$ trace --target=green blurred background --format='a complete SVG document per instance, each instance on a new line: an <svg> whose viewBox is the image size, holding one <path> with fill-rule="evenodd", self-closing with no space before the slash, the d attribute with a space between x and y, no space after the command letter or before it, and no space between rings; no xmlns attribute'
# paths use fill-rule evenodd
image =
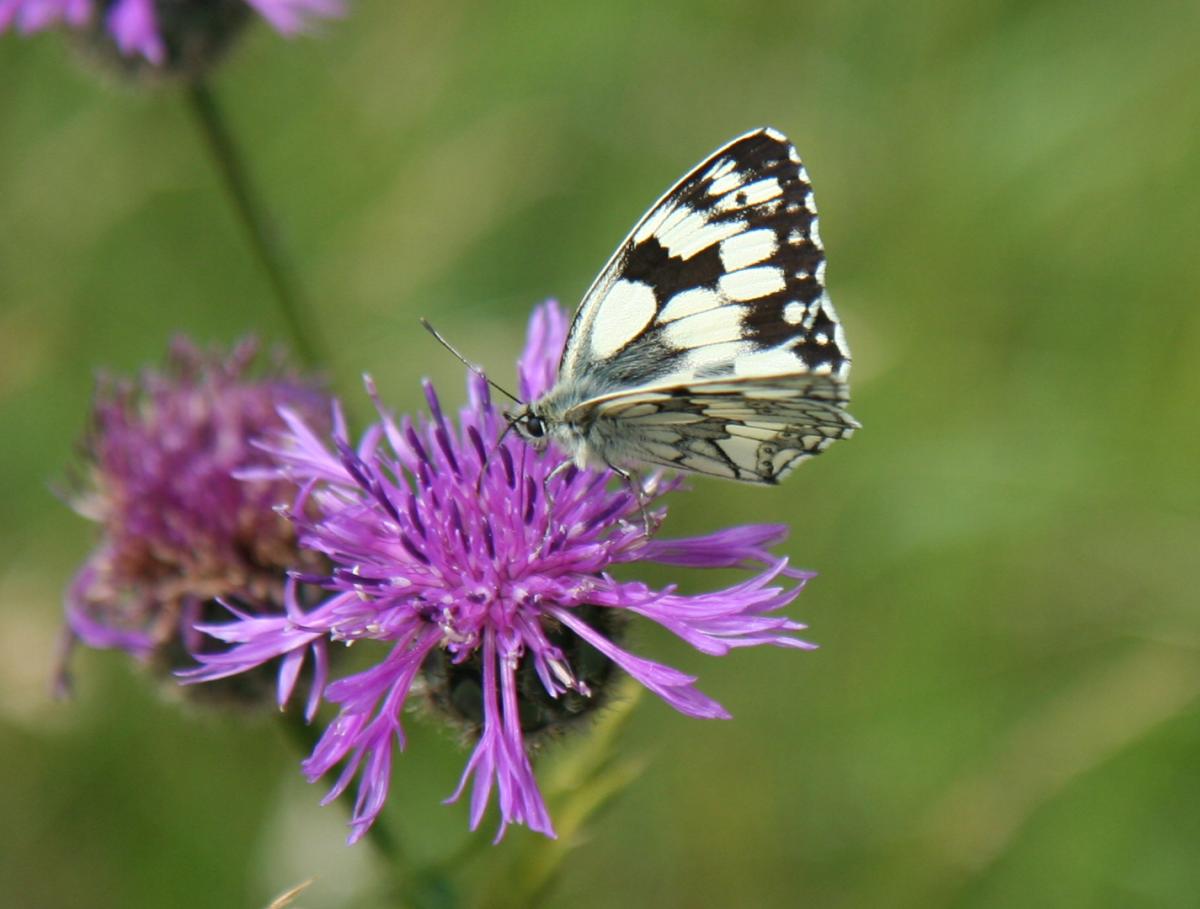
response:
<svg viewBox="0 0 1200 909"><path fill-rule="evenodd" d="M788 554L822 573L791 610L809 624L819 652L742 652L714 661L643 627L637 648L693 672L737 717L732 723L697 723L645 698L621 743L650 764L569 857L551 906L1194 906L1200 903L1200 617L1194 572L1200 560L1200 367L1200 7L1195 3L986 2L473 4L355 0L352 16L293 43L255 27L213 81L313 306L335 386L357 401L359 374L369 370L397 409L417 409L423 374L459 401L462 370L416 326L423 314L498 376L508 376L531 304L554 295L572 306L635 217L686 168L726 139L764 123L788 133L815 179L832 294L855 353L853 410L865 429L772 491L697 479L698 495L676 497L667 530L681 535L750 519L792 523ZM94 536L49 490L70 464L97 366L129 371L158 358L173 331L226 341L250 332L286 341L283 325L178 91L128 89L80 64L60 36L0 37L0 720L0 902L13 907L255 907L312 873L319 879L299 904L313 909L371 904L379 870L369 844L345 848L342 807L317 808L323 789L300 780L296 753L270 721L217 717L177 704L116 653L81 653L73 704L47 698L62 588ZM443 807L466 757L446 734L413 718L409 752L397 761L388 815L418 857L438 857L465 842L466 806ZM483 864L537 839L519 828Z"/></svg>

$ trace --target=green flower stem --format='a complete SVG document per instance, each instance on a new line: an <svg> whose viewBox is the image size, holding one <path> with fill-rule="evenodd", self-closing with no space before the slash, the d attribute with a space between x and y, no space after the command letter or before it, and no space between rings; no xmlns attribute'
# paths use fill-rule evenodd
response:
<svg viewBox="0 0 1200 909"><path fill-rule="evenodd" d="M312 330L309 314L279 246L264 207L255 193L245 165L214 94L202 81L195 81L185 89L188 103L231 204L243 228L254 255L265 274L291 337L297 356L309 367L328 366L328 360L322 358Z"/></svg>

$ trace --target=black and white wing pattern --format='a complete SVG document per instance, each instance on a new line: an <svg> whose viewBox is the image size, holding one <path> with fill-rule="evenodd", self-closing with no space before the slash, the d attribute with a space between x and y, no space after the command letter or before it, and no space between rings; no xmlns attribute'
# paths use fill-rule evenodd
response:
<svg viewBox="0 0 1200 909"><path fill-rule="evenodd" d="M599 443L610 463L644 462L691 472L754 483L776 484L803 460L821 452L834 441L849 436L858 425L844 410L845 396L824 377L810 380L714 383L617 395L595 405L591 432L592 444Z"/></svg>
<svg viewBox="0 0 1200 909"><path fill-rule="evenodd" d="M589 289L573 321L560 364L557 384L543 400L542 411L580 433L580 444L609 464L645 462L751 482L775 483L802 459L849 435L858 424L842 408L848 401L849 349L824 285L825 261L809 177L794 147L781 133L768 128L746 134L715 152L666 193L637 224Z"/></svg>

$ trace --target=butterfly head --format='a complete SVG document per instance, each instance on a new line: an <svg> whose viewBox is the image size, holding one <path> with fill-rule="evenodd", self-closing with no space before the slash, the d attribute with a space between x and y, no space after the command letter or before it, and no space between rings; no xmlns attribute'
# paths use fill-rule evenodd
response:
<svg viewBox="0 0 1200 909"><path fill-rule="evenodd" d="M537 450L542 450L549 441L549 427L545 418L537 412L534 404L525 404L515 410L504 414L511 426L524 441L530 444Z"/></svg>

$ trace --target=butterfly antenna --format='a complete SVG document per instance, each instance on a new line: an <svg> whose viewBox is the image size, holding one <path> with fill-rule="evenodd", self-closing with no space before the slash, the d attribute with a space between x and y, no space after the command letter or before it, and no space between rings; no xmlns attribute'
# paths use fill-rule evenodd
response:
<svg viewBox="0 0 1200 909"><path fill-rule="evenodd" d="M419 320L423 327L444 347L472 372L481 378L490 386L517 404L522 406L524 402L489 378L480 368L472 364L439 333L426 318L422 317Z"/></svg>

